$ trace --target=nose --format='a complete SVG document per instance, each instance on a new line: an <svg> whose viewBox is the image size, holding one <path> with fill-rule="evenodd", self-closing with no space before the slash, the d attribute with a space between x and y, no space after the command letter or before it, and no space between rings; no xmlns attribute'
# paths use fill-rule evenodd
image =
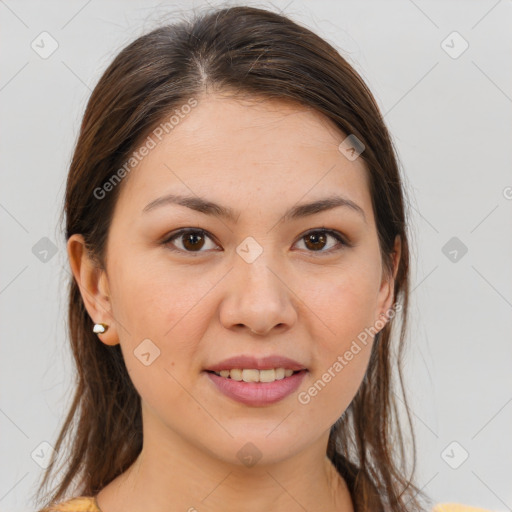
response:
<svg viewBox="0 0 512 512"><path fill-rule="evenodd" d="M285 273L279 270L263 252L254 262L248 263L240 258L236 261L235 266L229 274L229 283L226 289L226 293L220 309L220 319L225 328L241 330L248 329L253 335L266 336L275 329L281 331L288 329L297 321L297 311L294 303L295 299L291 289L291 283L287 283Z"/></svg>

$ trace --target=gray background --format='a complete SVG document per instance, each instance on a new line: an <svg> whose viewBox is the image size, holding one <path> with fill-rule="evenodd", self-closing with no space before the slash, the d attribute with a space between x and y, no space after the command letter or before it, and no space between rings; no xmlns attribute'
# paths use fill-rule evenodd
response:
<svg viewBox="0 0 512 512"><path fill-rule="evenodd" d="M341 50L369 84L391 129L407 180L406 186L411 199L413 256L411 325L407 357L406 380L418 442L418 483L436 502L455 501L499 511L512 510L512 340L512 253L511 92L512 8L511 1L316 1L247 2L280 11L307 25ZM122 46L157 25L166 14L170 19L205 3L121 1L28 1L0 0L1 45L0 106L2 118L0 141L2 184L0 191L1 260L0 293L1 320L0 475L0 511L34 510L30 498L41 475L48 443L53 443L68 406L73 383L71 358L65 334L68 263L59 220L67 169L87 98L103 70ZM30 44L51 49L51 39L38 35L46 30L59 46L53 54L43 59ZM465 40L470 46L461 54Z"/></svg>

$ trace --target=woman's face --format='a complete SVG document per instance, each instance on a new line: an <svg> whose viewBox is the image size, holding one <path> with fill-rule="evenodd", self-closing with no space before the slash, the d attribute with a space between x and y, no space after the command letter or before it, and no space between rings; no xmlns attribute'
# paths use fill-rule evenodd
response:
<svg viewBox="0 0 512 512"><path fill-rule="evenodd" d="M222 461L245 465L245 455L261 458L259 463L271 463L296 454L325 439L330 428L350 404L367 369L373 338L367 331L392 304L392 282L384 275L364 162L340 151L339 144L347 137L319 113L282 101L239 101L213 94L200 100L124 179L109 232L105 272L94 301L84 296L93 321L107 323L111 328L99 338L108 345L120 342L127 369L142 400L145 436L151 431L165 454L167 439L179 439ZM292 359L305 371L272 382L237 382L238 372L231 372L229 377L213 375L207 369L226 367L253 369L258 363L221 363L236 356L252 357L260 362L272 356ZM269 380L283 375L267 368L291 368L290 362L268 361L266 372L244 372L243 378ZM302 205L340 196L357 206L341 205L326 209ZM193 208L162 199L169 195L189 198L190 207L206 200L221 207Z"/></svg>

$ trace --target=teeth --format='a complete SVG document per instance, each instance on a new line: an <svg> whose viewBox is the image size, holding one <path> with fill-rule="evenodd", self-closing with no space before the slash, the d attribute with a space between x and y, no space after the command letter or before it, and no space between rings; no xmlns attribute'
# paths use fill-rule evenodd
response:
<svg viewBox="0 0 512 512"><path fill-rule="evenodd" d="M286 373L286 370L283 368L277 368L275 371L275 376L276 380L279 380L284 378Z"/></svg>
<svg viewBox="0 0 512 512"><path fill-rule="evenodd" d="M242 370L240 369L232 369L234 370L229 370L229 377L230 377L234 380L238 381L242 381L243 376L242 374Z"/></svg>
<svg viewBox="0 0 512 512"><path fill-rule="evenodd" d="M280 380L286 377L290 377L294 373L292 369L278 368L274 369L259 370L255 369L240 369L222 370L219 372L214 372L219 376L232 379L237 381L252 382L263 382L268 383L273 382L276 380Z"/></svg>
<svg viewBox="0 0 512 512"><path fill-rule="evenodd" d="M259 382L260 380L260 371L253 369L243 369L242 372L242 380L245 382Z"/></svg>

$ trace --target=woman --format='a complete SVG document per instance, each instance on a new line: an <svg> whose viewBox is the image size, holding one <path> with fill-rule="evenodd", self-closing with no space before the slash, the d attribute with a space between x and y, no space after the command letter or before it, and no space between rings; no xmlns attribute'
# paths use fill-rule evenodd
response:
<svg viewBox="0 0 512 512"><path fill-rule="evenodd" d="M135 40L117 56L100 80L88 103L69 173L65 204L67 249L71 268L69 314L70 336L78 372L74 401L55 446L58 453L67 436L73 440L59 486L43 500L44 510L114 512L186 510L313 511L423 511L420 497L432 505L403 470L407 458L392 389L395 367L401 380L400 354L405 338L408 306L409 254L404 194L391 140L375 101L364 82L334 48L313 33L280 15L251 7L233 7L202 14L192 21L161 28ZM393 359L391 327L400 320L397 361ZM74 499L62 500L72 481L79 485ZM436 510L462 510L441 504ZM57 463L53 460L41 489Z"/></svg>

